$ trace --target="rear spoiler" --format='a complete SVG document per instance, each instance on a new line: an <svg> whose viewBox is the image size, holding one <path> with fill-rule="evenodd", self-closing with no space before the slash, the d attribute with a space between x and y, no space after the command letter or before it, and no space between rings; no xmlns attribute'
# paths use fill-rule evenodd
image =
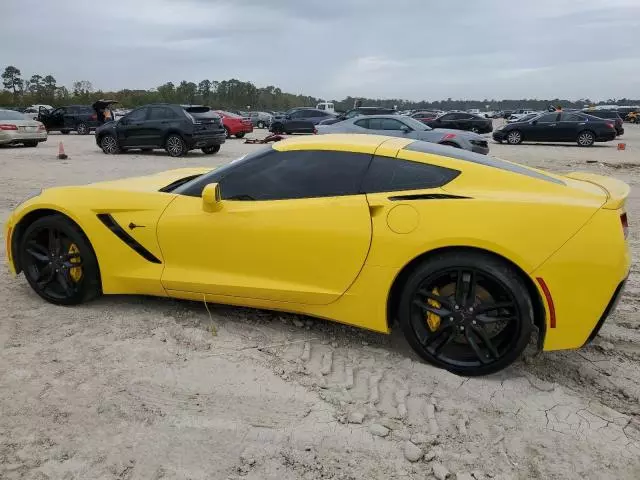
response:
<svg viewBox="0 0 640 480"><path fill-rule="evenodd" d="M607 196L607 199L601 208L615 210L622 208L630 192L630 186L622 181L613 178L595 174L582 172L573 172L566 175L567 177L591 183L601 188Z"/></svg>

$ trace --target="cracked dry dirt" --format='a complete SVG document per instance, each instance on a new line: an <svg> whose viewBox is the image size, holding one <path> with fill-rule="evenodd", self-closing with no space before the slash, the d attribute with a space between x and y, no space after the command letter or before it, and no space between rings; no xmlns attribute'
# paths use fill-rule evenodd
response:
<svg viewBox="0 0 640 480"><path fill-rule="evenodd" d="M71 309L46 304L30 290L23 278L10 278L3 251L0 283L0 479L319 479L408 479L443 478L448 473L461 479L640 479L640 274L635 264L622 301L594 344L580 351L551 352L522 360L498 375L466 380L420 362L407 346L398 331L387 337L300 316L210 305L211 317L202 304L143 297L107 297ZM231 139L214 158L194 153L183 159L171 159L161 153L105 156L97 150L92 137L54 135L37 149L0 148L0 222L26 196L38 188L138 175L183 166L224 163L255 147ZM625 125L627 150L619 153L612 143L584 150L573 146L491 146L494 155L555 171L585 170L615 176L633 185L628 205L631 246L636 260L640 249L638 222L640 211L640 126ZM56 161L57 141L64 140L69 160Z"/></svg>

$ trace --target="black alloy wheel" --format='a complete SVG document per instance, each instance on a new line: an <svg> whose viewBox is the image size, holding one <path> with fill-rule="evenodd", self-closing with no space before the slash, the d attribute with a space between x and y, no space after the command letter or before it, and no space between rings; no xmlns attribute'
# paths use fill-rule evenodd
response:
<svg viewBox="0 0 640 480"><path fill-rule="evenodd" d="M100 292L99 270L95 254L90 244L80 229L72 222L62 215L52 215L36 220L27 228L21 240L19 252L20 264L29 284L38 295L51 303L63 305L73 305L87 301L97 296Z"/></svg>
<svg viewBox="0 0 640 480"><path fill-rule="evenodd" d="M204 147L201 149L203 153L209 155L217 153L220 150L221 146L219 145L214 145L210 146Z"/></svg>
<svg viewBox="0 0 640 480"><path fill-rule="evenodd" d="M508 132L507 137L507 142L512 145L516 145L521 143L522 141L522 135L520 131L516 130L512 130Z"/></svg>
<svg viewBox="0 0 640 480"><path fill-rule="evenodd" d="M496 258L482 254L464 252L445 254L418 267L409 278L402 295L399 313L400 322L409 343L420 356L431 363L457 374L472 376L488 374L501 370L513 362L527 346L533 327L533 309L526 286L512 267Z"/></svg>
<svg viewBox="0 0 640 480"><path fill-rule="evenodd" d="M88 126L84 123L79 123L76 128L77 133L80 135L86 135L90 133L90 130Z"/></svg>
<svg viewBox="0 0 640 480"><path fill-rule="evenodd" d="M179 135L173 134L167 137L165 144L165 148L168 153L172 157L179 157L185 155L187 152L187 147L183 139Z"/></svg>
<svg viewBox="0 0 640 480"><path fill-rule="evenodd" d="M582 147L588 147L592 146L595 142L595 135L590 131L586 130L579 133L577 140L578 145Z"/></svg>
<svg viewBox="0 0 640 480"><path fill-rule="evenodd" d="M231 136L230 130L226 127L224 127L226 133L226 137L228 140Z"/></svg>
<svg viewBox="0 0 640 480"><path fill-rule="evenodd" d="M114 136L110 134L106 134L101 138L100 143L101 148L105 154L116 154L120 152L120 149L118 145L117 140Z"/></svg>

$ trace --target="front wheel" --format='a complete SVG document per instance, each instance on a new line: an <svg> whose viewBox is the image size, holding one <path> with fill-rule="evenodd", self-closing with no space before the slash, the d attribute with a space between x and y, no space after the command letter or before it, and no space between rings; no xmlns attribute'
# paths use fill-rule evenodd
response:
<svg viewBox="0 0 640 480"><path fill-rule="evenodd" d="M240 139L244 137L246 135L244 134L246 133L243 132L239 133L235 135L236 137L236 138Z"/></svg>
<svg viewBox="0 0 640 480"><path fill-rule="evenodd" d="M74 305L88 301L100 295L100 279L97 259L91 245L79 227L62 215L51 215L36 220L27 228L21 240L19 250L20 264L29 284L38 295L49 302L62 305Z"/></svg>
<svg viewBox="0 0 640 480"><path fill-rule="evenodd" d="M175 157L179 157L185 155L187 152L187 147L183 139L179 135L173 134L166 139L165 147L170 156Z"/></svg>
<svg viewBox="0 0 640 480"><path fill-rule="evenodd" d="M88 126L84 123L79 123L76 128L77 133L80 135L88 135L90 132L90 130Z"/></svg>
<svg viewBox="0 0 640 480"><path fill-rule="evenodd" d="M209 155L217 153L220 150L221 146L219 145L211 145L213 146L204 147L202 148L202 152L205 154Z"/></svg>
<svg viewBox="0 0 640 480"><path fill-rule="evenodd" d="M522 141L522 134L517 130L513 130L508 133L507 138L507 142L512 145L516 145L521 143Z"/></svg>
<svg viewBox="0 0 640 480"><path fill-rule="evenodd" d="M398 317L408 343L426 361L457 374L471 376L490 374L506 367L519 357L528 344L533 328L533 312L532 303L526 286L515 269L507 263L490 255L474 252L462 251L442 254L418 266L410 275L401 294Z"/></svg>
<svg viewBox="0 0 640 480"><path fill-rule="evenodd" d="M595 135L590 131L584 131L579 133L577 140L578 145L582 147L588 147L592 146L595 142Z"/></svg>
<svg viewBox="0 0 640 480"><path fill-rule="evenodd" d="M120 152L120 149L117 142L116 138L112 135L104 135L100 141L100 146L105 154L116 154Z"/></svg>

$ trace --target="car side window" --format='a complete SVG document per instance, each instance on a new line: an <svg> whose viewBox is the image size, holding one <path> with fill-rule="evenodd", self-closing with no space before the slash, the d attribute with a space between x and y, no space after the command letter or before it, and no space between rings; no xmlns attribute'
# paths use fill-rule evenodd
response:
<svg viewBox="0 0 640 480"><path fill-rule="evenodd" d="M587 119L583 116L578 114L572 113L562 113L561 116L561 121L572 122L581 122L586 120Z"/></svg>
<svg viewBox="0 0 640 480"><path fill-rule="evenodd" d="M163 120L176 118L177 116L174 111L170 108L166 107L150 107L148 115L148 120Z"/></svg>
<svg viewBox="0 0 640 480"><path fill-rule="evenodd" d="M538 120L539 123L553 123L557 122L559 118L559 114L557 113L547 113L549 114L542 115Z"/></svg>
<svg viewBox="0 0 640 480"><path fill-rule="evenodd" d="M460 174L458 170L412 161L380 156L374 156L363 183L361 190L365 193L388 192L432 188L440 187L448 183Z"/></svg>
<svg viewBox="0 0 640 480"><path fill-rule="evenodd" d="M294 151L282 152L274 151L256 161L240 165L221 179L220 186L222 199L229 200L260 201L355 195L359 193L364 174L371 160L371 155L349 152L327 151Z"/></svg>
<svg viewBox="0 0 640 480"><path fill-rule="evenodd" d="M385 130L402 130L405 125L399 121L398 120L388 119L381 119L382 129Z"/></svg>
<svg viewBox="0 0 640 480"><path fill-rule="evenodd" d="M370 127L370 119L365 118L365 119L358 120L354 122L355 125L360 127L362 128L369 129Z"/></svg>
<svg viewBox="0 0 640 480"><path fill-rule="evenodd" d="M446 114L440 117L440 120L455 120L459 118L459 114L453 113L448 113L450 114Z"/></svg>
<svg viewBox="0 0 640 480"><path fill-rule="evenodd" d="M126 118L128 122L129 121L142 121L146 120L147 114L147 107L143 107L138 109L131 112L123 118Z"/></svg>
<svg viewBox="0 0 640 480"><path fill-rule="evenodd" d="M350 119L348 118L352 118L361 114L360 112L356 110L353 110L346 113L345 118Z"/></svg>
<svg viewBox="0 0 640 480"><path fill-rule="evenodd" d="M293 119L298 119L303 118L307 116L306 112L302 110L297 110L299 111L292 112L289 116Z"/></svg>

